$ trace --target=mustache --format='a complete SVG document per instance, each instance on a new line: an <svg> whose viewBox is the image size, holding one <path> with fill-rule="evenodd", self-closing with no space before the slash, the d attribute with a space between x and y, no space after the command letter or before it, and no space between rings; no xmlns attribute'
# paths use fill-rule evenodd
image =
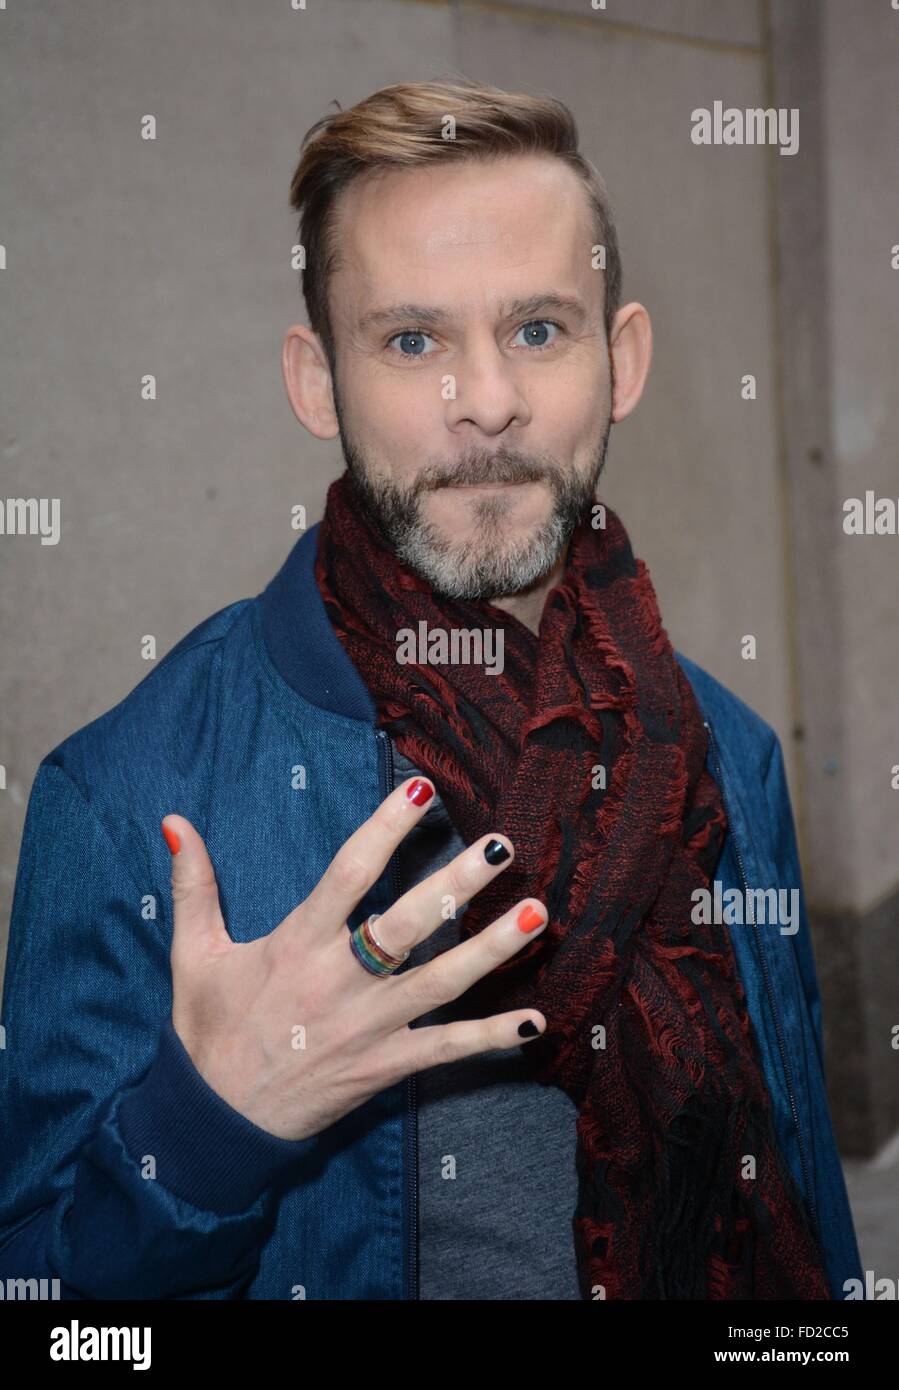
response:
<svg viewBox="0 0 899 1390"><path fill-rule="evenodd" d="M546 480L547 469L526 456L504 454L473 456L449 466L443 465L428 465L415 480L414 491L419 492L436 490L442 487L537 482Z"/></svg>

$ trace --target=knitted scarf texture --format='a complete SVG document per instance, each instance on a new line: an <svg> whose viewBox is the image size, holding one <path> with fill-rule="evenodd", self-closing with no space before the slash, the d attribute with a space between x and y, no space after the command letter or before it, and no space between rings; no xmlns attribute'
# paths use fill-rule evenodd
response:
<svg viewBox="0 0 899 1390"><path fill-rule="evenodd" d="M598 527L587 508L571 537L562 578L546 598L538 634L492 603L448 600L400 562L364 510L348 471L330 486L318 541L316 576L330 622L376 703L378 724L433 782L467 845L491 831L505 833L516 847L513 862L469 903L460 924L464 936L475 934L528 895L545 903L550 920L539 937L464 994L467 1018L532 1006L547 1018L545 1035L526 1044L538 1083L561 1086L577 1106L578 1203L572 1219L580 1289L583 1299L829 1299L821 1250L804 1200L780 1151L745 994L726 926L693 922L694 891L710 888L728 825L720 790L706 768L707 732L694 695L666 635L647 567L633 555L626 531L610 508ZM428 630L502 633L502 671L463 661L404 663L396 659L402 630L417 632Z"/></svg>

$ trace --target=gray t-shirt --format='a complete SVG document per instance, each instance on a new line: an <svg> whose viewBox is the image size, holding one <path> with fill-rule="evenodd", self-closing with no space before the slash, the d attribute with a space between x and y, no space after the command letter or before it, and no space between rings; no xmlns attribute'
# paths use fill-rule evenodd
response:
<svg viewBox="0 0 899 1390"><path fill-rule="evenodd" d="M424 1300L579 1299L572 1223L578 1193L575 1160L577 1107L561 1089L532 1080L527 1047L496 1050L417 1072L420 1296ZM423 816L399 847L404 892L446 864L465 848L439 795L439 787ZM420 964L461 941L458 919L449 919L413 950L411 964ZM468 1017L463 998L423 1016L417 1023L427 1025ZM394 746L394 786L419 771Z"/></svg>

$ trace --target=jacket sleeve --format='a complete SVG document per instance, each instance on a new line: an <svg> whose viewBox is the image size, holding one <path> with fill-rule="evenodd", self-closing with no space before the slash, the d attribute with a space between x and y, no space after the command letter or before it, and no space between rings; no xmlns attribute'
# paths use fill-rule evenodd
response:
<svg viewBox="0 0 899 1390"><path fill-rule="evenodd" d="M238 1298L244 1296L274 1218L279 1184L289 1174L294 1185L313 1158L317 1140L285 1141L250 1123L203 1081L172 1027L169 941L137 881L141 868L131 869L76 784L61 767L44 760L29 798L15 887L3 1000L0 1108L0 1278L57 1279L64 1298Z"/></svg>
<svg viewBox="0 0 899 1390"><path fill-rule="evenodd" d="M800 906L799 927L791 939L813 1030L821 1068L824 1076L824 1054L821 1003L802 880L794 822L780 741L775 737L771 756L765 777L765 791L772 828L780 885L798 889Z"/></svg>

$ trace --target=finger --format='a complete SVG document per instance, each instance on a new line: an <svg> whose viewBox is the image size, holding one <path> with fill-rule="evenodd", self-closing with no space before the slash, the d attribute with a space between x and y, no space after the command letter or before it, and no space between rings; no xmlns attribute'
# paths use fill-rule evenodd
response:
<svg viewBox="0 0 899 1390"><path fill-rule="evenodd" d="M517 1010L477 1020L467 1020L407 1030L409 1045L403 1051L403 1066L406 1074L496 1049L508 1049L532 1040L543 1033L546 1027L545 1017L538 1012Z"/></svg>
<svg viewBox="0 0 899 1390"><path fill-rule="evenodd" d="M171 853L171 885L173 908L173 952L193 951L198 947L210 948L231 944L222 916L216 879L203 839L187 819L181 816L172 814L164 817L161 823L162 832Z"/></svg>
<svg viewBox="0 0 899 1390"><path fill-rule="evenodd" d="M407 779L387 796L374 813L346 840L309 896L284 922L294 927L299 921L312 926L342 929L351 913L375 882L379 879L400 842L422 816L434 793L434 784L429 778L418 776Z"/></svg>
<svg viewBox="0 0 899 1390"><path fill-rule="evenodd" d="M387 953L398 957L432 934L447 919L446 908L449 903L453 917L464 911L470 900L514 860L514 847L507 837L496 834L487 834L453 858L449 863L406 892L386 911L379 915L376 930L378 939Z"/></svg>
<svg viewBox="0 0 899 1390"><path fill-rule="evenodd" d="M388 1023L407 1023L456 998L499 964L511 958L545 929L547 918L546 908L536 898L525 898L479 933L422 965L382 981L384 1016Z"/></svg>

